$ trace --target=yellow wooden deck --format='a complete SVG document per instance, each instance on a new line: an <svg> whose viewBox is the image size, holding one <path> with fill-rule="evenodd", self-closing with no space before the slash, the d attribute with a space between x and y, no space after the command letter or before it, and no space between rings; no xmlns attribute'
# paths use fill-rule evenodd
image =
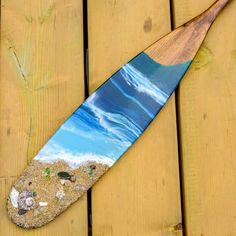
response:
<svg viewBox="0 0 236 236"><path fill-rule="evenodd" d="M6 198L12 183L23 170L31 159L68 116L85 99L84 88L83 4L82 0L1 0L1 41L0 134L0 236L41 236L85 236L89 235L88 218L88 206L92 204L92 236L174 236L178 235L199 236L236 236L236 74L236 1L233 0L215 22L195 60L176 93L142 136L111 170L92 188L90 200L86 195L68 210L47 226L34 230L24 230L11 223L7 216L5 206ZM168 0L87 0L88 8L89 91L92 92L121 66L141 51L171 30L171 17L172 27L176 27L198 14L212 4L215 0L172 0L172 9ZM182 231L180 222L185 226Z"/></svg>

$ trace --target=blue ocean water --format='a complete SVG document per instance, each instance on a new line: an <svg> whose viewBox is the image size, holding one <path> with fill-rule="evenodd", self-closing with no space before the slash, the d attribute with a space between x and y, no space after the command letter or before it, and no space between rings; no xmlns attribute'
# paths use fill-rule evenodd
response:
<svg viewBox="0 0 236 236"><path fill-rule="evenodd" d="M75 166L83 161L90 160L107 161L111 160L110 165L118 159L132 144L142 133L164 105L176 87L191 63L191 61L176 65L166 66L157 63L144 53L141 53L117 72L90 96L72 115L60 128L42 149L35 158L42 161L54 161L59 159L64 160Z"/></svg>

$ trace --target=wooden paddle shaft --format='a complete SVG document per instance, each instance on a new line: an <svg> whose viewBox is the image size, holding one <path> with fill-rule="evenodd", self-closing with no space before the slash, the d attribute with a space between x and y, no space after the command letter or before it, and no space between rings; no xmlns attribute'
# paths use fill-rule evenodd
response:
<svg viewBox="0 0 236 236"><path fill-rule="evenodd" d="M211 20L211 24L215 19L216 17L220 12L231 0L219 0L217 1L207 10L202 14L202 16L206 16L206 15L210 16Z"/></svg>
<svg viewBox="0 0 236 236"><path fill-rule="evenodd" d="M218 0L207 10L198 16L181 26L176 29L166 36L159 40L147 49L145 51L149 56L159 63L165 65L173 65L186 62L187 61L193 60L207 33L210 27L219 13L226 5L230 0Z"/></svg>

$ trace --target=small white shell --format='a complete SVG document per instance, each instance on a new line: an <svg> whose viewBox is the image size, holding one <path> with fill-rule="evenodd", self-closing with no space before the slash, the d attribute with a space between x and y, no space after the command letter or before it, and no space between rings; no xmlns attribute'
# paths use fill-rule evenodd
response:
<svg viewBox="0 0 236 236"><path fill-rule="evenodd" d="M44 207L48 205L48 202L39 202L39 206L40 206Z"/></svg>
<svg viewBox="0 0 236 236"><path fill-rule="evenodd" d="M19 192L14 188L16 187L12 187L12 189L10 193L10 199L12 204L14 208L18 208L18 202Z"/></svg>

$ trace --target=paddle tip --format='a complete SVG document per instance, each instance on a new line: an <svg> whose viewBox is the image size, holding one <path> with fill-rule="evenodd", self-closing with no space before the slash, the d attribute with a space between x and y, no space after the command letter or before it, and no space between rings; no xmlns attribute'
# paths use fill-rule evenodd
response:
<svg viewBox="0 0 236 236"><path fill-rule="evenodd" d="M205 11L206 15L211 15L212 17L212 22L214 21L217 16L224 8L228 3L232 1L233 0L220 0L216 1L206 12Z"/></svg>

